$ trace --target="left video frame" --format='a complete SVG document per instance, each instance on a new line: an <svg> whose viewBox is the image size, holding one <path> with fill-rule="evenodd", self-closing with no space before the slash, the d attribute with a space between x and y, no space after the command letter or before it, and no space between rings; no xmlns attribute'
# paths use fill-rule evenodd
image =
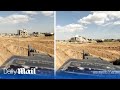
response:
<svg viewBox="0 0 120 90"><path fill-rule="evenodd" d="M54 78L54 12L52 11L0 11L0 56L0 78L3 79L41 79Z"/></svg>

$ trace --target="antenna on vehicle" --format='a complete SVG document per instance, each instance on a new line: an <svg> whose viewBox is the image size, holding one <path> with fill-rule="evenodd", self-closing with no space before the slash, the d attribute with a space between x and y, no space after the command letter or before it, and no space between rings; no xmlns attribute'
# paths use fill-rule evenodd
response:
<svg viewBox="0 0 120 90"><path fill-rule="evenodd" d="M84 56L81 58L85 59L84 49L82 55Z"/></svg>
<svg viewBox="0 0 120 90"><path fill-rule="evenodd" d="M28 45L28 56L30 56L30 45Z"/></svg>

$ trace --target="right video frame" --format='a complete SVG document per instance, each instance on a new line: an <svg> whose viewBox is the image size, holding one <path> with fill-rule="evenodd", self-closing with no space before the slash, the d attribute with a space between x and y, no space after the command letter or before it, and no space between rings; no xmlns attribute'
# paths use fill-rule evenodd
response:
<svg viewBox="0 0 120 90"><path fill-rule="evenodd" d="M111 73L111 71L120 71L120 12L118 11L56 11L56 69L56 76L59 78L111 78L115 76L113 75L118 75L118 73Z"/></svg>

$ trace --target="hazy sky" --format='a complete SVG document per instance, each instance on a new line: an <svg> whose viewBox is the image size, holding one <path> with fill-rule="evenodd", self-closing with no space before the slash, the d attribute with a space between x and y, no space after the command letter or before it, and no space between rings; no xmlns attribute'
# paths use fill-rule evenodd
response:
<svg viewBox="0 0 120 90"><path fill-rule="evenodd" d="M120 40L120 11L57 11L56 14L56 21L57 19L56 24L57 25L56 32L56 39L61 40L65 39L69 39L69 38L77 35L77 36L79 35L87 38L98 39L103 39L107 38L109 39L114 38L112 39L117 39L119 38Z"/></svg>
<svg viewBox="0 0 120 90"><path fill-rule="evenodd" d="M34 32L32 31L41 32L54 32L54 12L52 11L0 11L0 33L17 33L18 28L19 29L23 29L24 28L28 30L28 32Z"/></svg>

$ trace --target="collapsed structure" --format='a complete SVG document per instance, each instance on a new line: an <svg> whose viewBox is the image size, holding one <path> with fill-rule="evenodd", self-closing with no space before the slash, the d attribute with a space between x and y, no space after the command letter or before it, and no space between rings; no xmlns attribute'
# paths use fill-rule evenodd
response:
<svg viewBox="0 0 120 90"><path fill-rule="evenodd" d="M88 39L85 38L81 36L77 36L73 37L68 41L73 42L78 42L83 43L88 42Z"/></svg>
<svg viewBox="0 0 120 90"><path fill-rule="evenodd" d="M84 43L93 43L91 42L96 43L96 41L92 39L88 39L84 37L80 36L76 36L71 38L70 38L69 42Z"/></svg>

